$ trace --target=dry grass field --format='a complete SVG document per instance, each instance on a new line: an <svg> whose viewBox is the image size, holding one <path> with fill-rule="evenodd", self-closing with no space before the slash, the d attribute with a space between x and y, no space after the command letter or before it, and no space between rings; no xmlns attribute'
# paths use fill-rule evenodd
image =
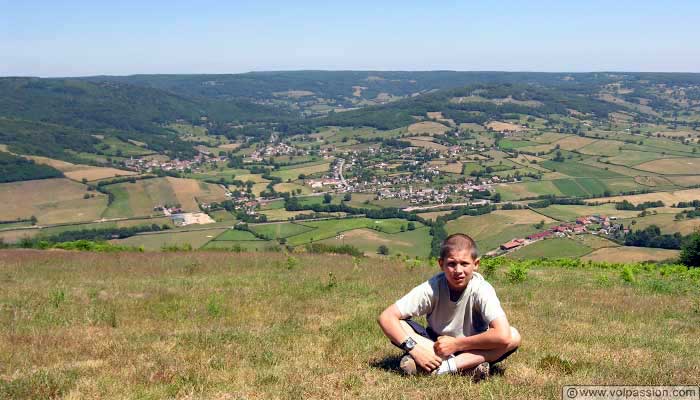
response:
<svg viewBox="0 0 700 400"><path fill-rule="evenodd" d="M287 90L289 91L278 92L274 92L273 95L279 97L284 97L297 98L314 95L314 92L305 90Z"/></svg>
<svg viewBox="0 0 700 400"><path fill-rule="evenodd" d="M87 186L64 178L36 180L0 184L0 211L0 220L13 220L19 217L28 218L33 215L37 217L39 224L47 224L92 221L98 219L107 204L107 195L94 191L88 193L95 194L94 198L84 199L83 197L87 192Z"/></svg>
<svg viewBox="0 0 700 400"><path fill-rule="evenodd" d="M616 247L607 247L598 249L593 252L586 255L581 259L585 261L589 260L599 262L618 262L622 261L630 263L646 261L662 261L677 258L679 253L677 250L672 250L649 248L625 246L620 246Z"/></svg>
<svg viewBox="0 0 700 400"><path fill-rule="evenodd" d="M113 194L115 199L103 215L108 218L119 217L147 216L154 214L154 207L158 206L179 204L183 210L195 212L199 210L198 201L206 203L214 201L222 201L226 199L224 190L220 186L193 179L167 177L161 178L138 180L134 183L122 183L105 186Z"/></svg>
<svg viewBox="0 0 700 400"><path fill-rule="evenodd" d="M310 187L306 185L302 185L295 183L280 183L273 186L276 192L295 192L299 189L301 189L301 194L309 194L313 192Z"/></svg>
<svg viewBox="0 0 700 400"><path fill-rule="evenodd" d="M296 168L284 169L272 172L271 175L280 177L285 181L289 179L296 180L300 174L309 175L328 172L330 168L330 163L321 163L319 164L313 164ZM261 177L261 182L268 182L263 179Z"/></svg>
<svg viewBox="0 0 700 400"><path fill-rule="evenodd" d="M651 187L667 185L672 184L668 178L659 176L635 176L634 179L635 182L645 186L649 186Z"/></svg>
<svg viewBox="0 0 700 400"><path fill-rule="evenodd" d="M700 344L700 316L696 290L686 291L683 281L639 272L633 284L623 282L617 269L531 267L524 282L514 283L507 278L507 267L498 267L489 275L510 321L523 335L522 348L494 370L493 377L474 385L466 376L403 376L398 369L399 351L384 338L375 320L381 310L437 271L436 266L406 264L395 259L360 259L331 255L239 254L226 252L105 254L69 252L1 251L0 263L3 285L0 298L0 399L66 398L96 398L327 399L332 398L431 399L476 398L561 399L561 386L575 384L696 384L700 378L697 349ZM661 332L650 335L649 326L659 327Z"/></svg>
<svg viewBox="0 0 700 400"><path fill-rule="evenodd" d="M440 216L449 214L453 212L453 210L447 210L443 211L437 211L422 213L419 214L421 218L435 220L436 218Z"/></svg>
<svg viewBox="0 0 700 400"><path fill-rule="evenodd" d="M633 229L640 230L652 225L658 226L663 233L670 233L678 232L684 235L691 234L700 228L700 219L695 218L691 219L675 220L675 213L662 213L654 215L648 215L644 217L637 217L622 221L626 226L630 225L632 221L635 221ZM680 211L675 208L676 213Z"/></svg>
<svg viewBox="0 0 700 400"><path fill-rule="evenodd" d="M624 144L621 142L610 140L598 140L578 149L582 154L590 155L609 156L615 156L621 153L619 149Z"/></svg>
<svg viewBox="0 0 700 400"><path fill-rule="evenodd" d="M443 134L449 130L449 128L442 124L436 122L430 121L425 121L412 124L408 127L408 132L412 134L417 134L426 133L431 135L438 134Z"/></svg>
<svg viewBox="0 0 700 400"><path fill-rule="evenodd" d="M593 139L577 136L569 136L557 141L552 144L559 145L561 149L566 150L573 150L578 149L596 141Z"/></svg>
<svg viewBox="0 0 700 400"><path fill-rule="evenodd" d="M436 165L440 171L450 173L457 174L461 174L463 170L463 166L462 162L447 163L446 161L431 161L430 164L432 165Z"/></svg>
<svg viewBox="0 0 700 400"><path fill-rule="evenodd" d="M84 178L88 181L94 181L121 176L126 176L137 175L137 173L132 171L118 170L120 169L101 167L92 167L83 169L63 173L65 176L76 181L82 181Z"/></svg>
<svg viewBox="0 0 700 400"><path fill-rule="evenodd" d="M634 166L637 169L654 172L662 172L665 174L694 174L700 172L700 158L671 158L669 159L661 159L647 162Z"/></svg>
<svg viewBox="0 0 700 400"><path fill-rule="evenodd" d="M588 203L597 202L620 202L626 200L634 204L637 204L648 201L655 201L659 200L663 201L665 205L669 206L679 202L685 202L700 199L700 189L696 188L694 189L690 189L674 191L649 193L634 195L620 196L604 197L585 201Z"/></svg>
<svg viewBox="0 0 700 400"><path fill-rule="evenodd" d="M686 186L691 186L700 185L700 175L687 175L685 176L668 176L667 179L671 182L676 185L683 186L688 187Z"/></svg>
<svg viewBox="0 0 700 400"><path fill-rule="evenodd" d="M445 146L439 143L431 142L430 138L422 137L412 137L403 140L410 142L412 146L416 147L420 147L424 148L437 150L443 152L447 150L447 146Z"/></svg>
<svg viewBox="0 0 700 400"><path fill-rule="evenodd" d="M227 144L223 144L218 146L217 148L224 150L231 151L236 149L241 146L241 143L229 143Z"/></svg>
<svg viewBox="0 0 700 400"><path fill-rule="evenodd" d="M496 210L491 213L497 216L501 216L506 218L510 221L515 224L536 224L542 221L544 221L546 224L556 222L556 221L550 218L543 215L537 213L531 210L523 209L525 210Z"/></svg>
<svg viewBox="0 0 700 400"><path fill-rule="evenodd" d="M526 130L523 126L516 124L504 122L497 121L493 121L486 124L486 127L491 129L495 131L507 131L518 132Z"/></svg>
<svg viewBox="0 0 700 400"><path fill-rule="evenodd" d="M48 165L53 167L64 173L67 178L77 181L82 181L82 179L86 179L88 181L93 181L120 176L125 176L136 175L136 172L117 169L115 168L101 167L79 164L75 164L64 161L38 156L23 156L33 160L37 163Z"/></svg>
<svg viewBox="0 0 700 400"><path fill-rule="evenodd" d="M187 179L168 177L166 179L171 186L179 203L182 205L183 209L190 211L199 211L199 209L197 201L207 203L216 201L217 202L223 201L227 199L224 189L215 184L211 184L193 179Z"/></svg>

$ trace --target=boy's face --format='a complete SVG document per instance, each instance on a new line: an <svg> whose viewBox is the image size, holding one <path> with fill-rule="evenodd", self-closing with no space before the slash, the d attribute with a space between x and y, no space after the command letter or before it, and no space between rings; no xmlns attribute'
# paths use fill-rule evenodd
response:
<svg viewBox="0 0 700 400"><path fill-rule="evenodd" d="M465 249L450 253L447 257L438 260L441 269L445 274L449 287L454 290L464 290L467 286L473 275L473 272L477 270L481 259L477 258L476 260L472 259L471 252L469 249Z"/></svg>

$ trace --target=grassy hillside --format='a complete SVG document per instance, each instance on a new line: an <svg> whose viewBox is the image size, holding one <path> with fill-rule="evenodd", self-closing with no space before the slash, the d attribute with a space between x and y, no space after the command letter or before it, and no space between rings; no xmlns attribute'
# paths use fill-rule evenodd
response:
<svg viewBox="0 0 700 400"><path fill-rule="evenodd" d="M695 384L700 378L696 352L700 342L700 304L698 300L698 276L637 266L622 274L619 267L531 267L524 282L512 282L507 266L499 265L488 274L513 325L521 331L524 345L488 380L477 385L460 376L407 378L396 371L400 352L386 341L375 321L379 311L436 271L434 266L407 264L397 260L358 259L326 255L289 257L283 254L181 253L125 253L118 256L96 253L21 251L0 251L0 275L3 281L0 303L0 399L57 398L407 398L560 398L562 384Z"/></svg>
<svg viewBox="0 0 700 400"><path fill-rule="evenodd" d="M11 145L8 149L20 153L54 157L66 160L76 159L64 151L95 153L98 149L94 147L101 142L93 135L107 136L103 144L123 143L130 139L144 143L151 152L167 153L175 155L193 155L192 145L180 140L174 132L164 128L164 124L180 119L188 121L198 121L205 116L210 121L221 123L257 120L280 120L291 115L286 111L241 100L221 101L180 96L162 90L119 83L101 82L97 83L72 79L0 78L0 143ZM130 152L122 151L126 157Z"/></svg>

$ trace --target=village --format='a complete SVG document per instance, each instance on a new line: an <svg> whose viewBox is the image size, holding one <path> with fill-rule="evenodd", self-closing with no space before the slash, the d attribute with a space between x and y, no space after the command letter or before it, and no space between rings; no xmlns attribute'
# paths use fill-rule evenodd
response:
<svg viewBox="0 0 700 400"><path fill-rule="evenodd" d="M499 248L485 254L489 256L497 256L512 252L521 248L542 240L557 237L561 238L587 234L613 237L619 234L628 234L630 229L624 228L622 224L616 223L617 217L610 217L602 215L579 216L574 223L562 223L536 233L529 235L524 238L515 238L507 242L500 245Z"/></svg>

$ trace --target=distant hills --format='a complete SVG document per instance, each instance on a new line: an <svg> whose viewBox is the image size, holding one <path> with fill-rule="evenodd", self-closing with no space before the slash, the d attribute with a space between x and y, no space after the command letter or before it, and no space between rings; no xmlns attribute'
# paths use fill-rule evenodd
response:
<svg viewBox="0 0 700 400"><path fill-rule="evenodd" d="M228 75L161 75L101 76L64 79L0 78L0 142L16 153L41 155L71 161L98 163L100 159L88 155L116 156L105 149L105 138L133 147L135 143L149 152L178 157L194 155L194 143L188 142L167 127L168 123L180 120L196 125L206 125L210 133L232 136L276 130L283 134L306 133L325 125L352 126L368 126L380 129L392 129L408 125L427 112L441 111L444 117L457 123L479 123L506 118L517 113L544 117L558 115L602 120L616 111L640 121L672 120L700 98L700 74L626 73L576 73L457 72L451 71L404 72L359 71L289 71L285 72L258 72Z"/></svg>
<svg viewBox="0 0 700 400"><path fill-rule="evenodd" d="M265 121L288 118L292 113L243 100L215 101L204 98L186 97L158 89L113 82L97 82L75 79L4 78L0 80L0 143L8 144L11 150L23 153L54 157L74 161L76 153L93 153L103 137L115 137L124 142L131 140L143 143L154 152L162 152L176 156L194 153L191 144L183 142L171 131L163 127L165 123L180 120L198 123L204 118L211 121L223 123L238 123L250 121ZM74 152L72 156L66 150Z"/></svg>

